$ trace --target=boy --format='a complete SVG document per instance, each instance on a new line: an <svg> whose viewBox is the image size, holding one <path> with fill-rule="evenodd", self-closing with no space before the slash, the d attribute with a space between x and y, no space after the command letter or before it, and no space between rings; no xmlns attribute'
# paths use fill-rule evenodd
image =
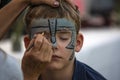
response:
<svg viewBox="0 0 120 80"><path fill-rule="evenodd" d="M28 11L25 17L26 24L28 36L25 36L24 40L26 49L25 53L22 60L22 67L24 78L24 80L107 80L103 77L97 72L88 66L76 60L75 55L74 55L76 50L77 53L82 48L83 42L83 36L80 32L79 34L80 26L80 18L78 9L75 9L71 4L66 1L62 0L60 0L60 6L56 8L51 7L47 5L32 6Z"/></svg>

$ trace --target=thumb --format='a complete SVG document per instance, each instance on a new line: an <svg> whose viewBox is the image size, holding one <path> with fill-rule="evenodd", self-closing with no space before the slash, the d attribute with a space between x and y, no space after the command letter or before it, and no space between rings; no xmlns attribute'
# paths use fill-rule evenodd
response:
<svg viewBox="0 0 120 80"><path fill-rule="evenodd" d="M45 4L47 4L53 7L58 7L59 6L59 2L56 0L31 0L31 2L30 3L34 5Z"/></svg>
<svg viewBox="0 0 120 80"><path fill-rule="evenodd" d="M59 6L59 2L56 0L40 0L44 3L50 5L54 7L55 7Z"/></svg>

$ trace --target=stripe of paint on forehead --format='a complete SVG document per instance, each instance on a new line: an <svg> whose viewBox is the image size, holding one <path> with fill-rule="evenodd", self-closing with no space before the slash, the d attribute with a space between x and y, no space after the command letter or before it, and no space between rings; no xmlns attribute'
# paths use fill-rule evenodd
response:
<svg viewBox="0 0 120 80"><path fill-rule="evenodd" d="M49 28L47 27L32 27L31 32L36 33L48 32L47 33L49 32Z"/></svg>
<svg viewBox="0 0 120 80"><path fill-rule="evenodd" d="M48 20L46 19L33 19L31 23L31 37L35 36L34 35L34 34L39 33L46 32L44 31L48 32L49 31L49 27Z"/></svg>
<svg viewBox="0 0 120 80"><path fill-rule="evenodd" d="M31 30L31 37L35 36L33 35L36 34L40 33L40 34L44 32L47 33L49 33L49 27L44 27L40 26L42 27L38 26L39 27L32 27Z"/></svg>

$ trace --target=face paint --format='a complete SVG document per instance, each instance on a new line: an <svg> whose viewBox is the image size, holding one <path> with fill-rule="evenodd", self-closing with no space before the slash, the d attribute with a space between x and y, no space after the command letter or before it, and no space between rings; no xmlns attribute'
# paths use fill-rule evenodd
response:
<svg viewBox="0 0 120 80"><path fill-rule="evenodd" d="M68 20L64 18L52 18L48 19L36 19L32 21L31 28L31 35L30 33L32 39L34 35L34 34L38 33L42 32L41 33L45 31L48 31L49 32L51 37L50 38L51 42L54 48L55 47L57 46L56 39L56 32L62 30L67 29L71 31L72 33L71 39L70 43L65 47L68 49L72 49L73 51L73 52L69 60L72 60L74 55L74 50L76 38L76 33L75 24L71 21Z"/></svg>
<svg viewBox="0 0 120 80"><path fill-rule="evenodd" d="M55 38L56 32L57 25L56 27L57 24L56 19L52 18L53 19L48 19L49 25L49 29L51 36L51 42L54 48L55 47L57 46L56 41L56 36Z"/></svg>
<svg viewBox="0 0 120 80"><path fill-rule="evenodd" d="M31 36L29 37L33 38L34 34L39 33L46 32L46 30L49 34L50 32L51 38L50 39L53 46L54 47L56 47L56 36L55 38L56 32L56 20L54 19L37 19L33 20L33 21L31 25L31 35L30 33Z"/></svg>
<svg viewBox="0 0 120 80"><path fill-rule="evenodd" d="M72 31L71 41L68 45L68 46L65 47L68 49L72 49L73 50L71 55L69 59L70 60L72 60L74 56L74 50L76 38L76 33L75 24L71 21L67 21L69 20L62 18L64 19L58 19L57 22L58 20L57 26L57 30L63 29L66 28L70 30L71 31Z"/></svg>
<svg viewBox="0 0 120 80"><path fill-rule="evenodd" d="M74 23L72 21L68 21L68 20L64 18L62 19L58 19L57 22L57 31L60 30L65 29L65 28L70 30L72 32L71 41L68 45L68 46L65 47L69 49L74 49L75 45L76 37L76 31Z"/></svg>

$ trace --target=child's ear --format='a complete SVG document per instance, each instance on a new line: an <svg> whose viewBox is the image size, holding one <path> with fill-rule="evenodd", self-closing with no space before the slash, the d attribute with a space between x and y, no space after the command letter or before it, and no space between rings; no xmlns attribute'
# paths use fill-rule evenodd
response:
<svg viewBox="0 0 120 80"><path fill-rule="evenodd" d="M28 35L25 35L24 38L24 43L26 50L30 42L30 39Z"/></svg>
<svg viewBox="0 0 120 80"><path fill-rule="evenodd" d="M78 33L76 40L76 42L75 51L78 52L80 51L83 45L84 38L82 34L83 33Z"/></svg>

